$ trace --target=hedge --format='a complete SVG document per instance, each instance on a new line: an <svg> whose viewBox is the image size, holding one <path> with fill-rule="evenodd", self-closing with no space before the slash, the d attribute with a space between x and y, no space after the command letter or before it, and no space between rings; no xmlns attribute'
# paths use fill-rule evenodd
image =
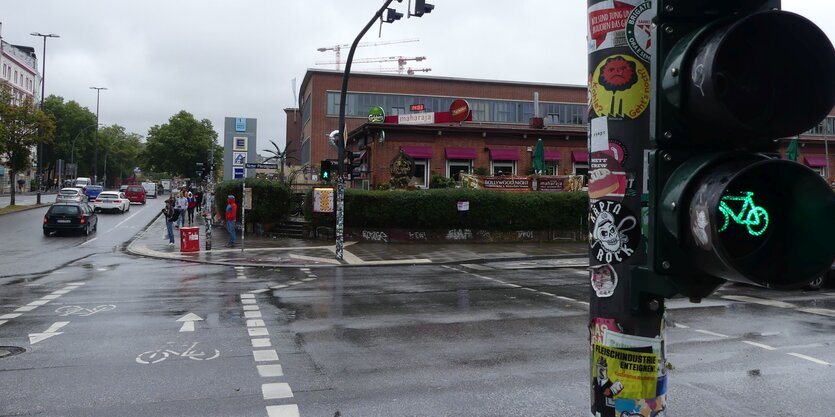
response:
<svg viewBox="0 0 835 417"><path fill-rule="evenodd" d="M542 192L503 192L467 189L436 189L409 191L386 191L347 189L345 195L345 227L432 229L461 228L496 230L572 230L586 227L588 219L588 194L583 192L546 193ZM308 193L305 203L306 217L313 227L324 226L334 227L335 213L312 213L312 193ZM469 201L469 211L459 212L456 205L460 201Z"/></svg>
<svg viewBox="0 0 835 417"><path fill-rule="evenodd" d="M246 187L252 189L252 210L247 210L246 217L247 223L261 223L266 224L277 223L289 216L293 208L293 198L291 189L283 183L262 179L246 179ZM215 185L215 201L216 207L222 218L226 208L229 195L233 195L238 205L237 218L240 222L243 205L242 194L242 180L232 180L222 182Z"/></svg>

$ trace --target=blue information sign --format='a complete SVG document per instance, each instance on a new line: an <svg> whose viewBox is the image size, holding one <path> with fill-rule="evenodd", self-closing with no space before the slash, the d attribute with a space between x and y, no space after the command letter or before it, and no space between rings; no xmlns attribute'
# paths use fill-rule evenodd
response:
<svg viewBox="0 0 835 417"><path fill-rule="evenodd" d="M244 168L242 167L234 167L233 176L234 179L244 178Z"/></svg>
<svg viewBox="0 0 835 417"><path fill-rule="evenodd" d="M236 118L235 121L235 131L238 132L245 132L246 130L246 118Z"/></svg>

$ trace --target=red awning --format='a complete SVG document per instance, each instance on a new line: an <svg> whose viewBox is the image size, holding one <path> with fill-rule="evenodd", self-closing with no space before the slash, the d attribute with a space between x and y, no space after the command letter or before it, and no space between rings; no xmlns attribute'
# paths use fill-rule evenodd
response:
<svg viewBox="0 0 835 417"><path fill-rule="evenodd" d="M572 157L575 162L586 163L588 163L588 152L586 151L572 151Z"/></svg>
<svg viewBox="0 0 835 417"><path fill-rule="evenodd" d="M519 160L519 153L518 149L490 149L491 159L495 161L515 161Z"/></svg>
<svg viewBox="0 0 835 417"><path fill-rule="evenodd" d="M805 164L810 167L823 167L827 165L826 156L805 156L804 159Z"/></svg>
<svg viewBox="0 0 835 417"><path fill-rule="evenodd" d="M476 150L473 148L455 148L449 147L445 149L446 159L455 159L472 160L476 159Z"/></svg>
<svg viewBox="0 0 835 417"><path fill-rule="evenodd" d="M551 150L545 149L544 154L545 158L545 161L558 161L562 159L561 156L561 152L558 150Z"/></svg>
<svg viewBox="0 0 835 417"><path fill-rule="evenodd" d="M402 149L404 153L415 159L432 159L432 147L426 146L404 146L400 149Z"/></svg>

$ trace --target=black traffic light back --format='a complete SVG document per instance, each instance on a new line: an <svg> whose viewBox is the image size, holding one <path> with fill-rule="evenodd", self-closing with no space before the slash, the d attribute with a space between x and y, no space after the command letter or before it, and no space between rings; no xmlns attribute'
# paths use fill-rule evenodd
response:
<svg viewBox="0 0 835 417"><path fill-rule="evenodd" d="M690 1L659 0L653 3L657 15L652 44L651 140L657 148L649 154L649 273L668 279L657 293L668 297L676 292L697 300L708 295L726 279L778 288L797 288L820 276L835 259L835 242L827 237L835 235L835 195L818 173L795 162L773 159L779 139L801 133L815 126L835 106L835 49L822 31L804 17L779 10L779 0L742 1L714 0Z"/></svg>
<svg viewBox="0 0 835 417"><path fill-rule="evenodd" d="M415 0L415 10L413 15L417 17L422 17L426 13L431 13L435 6L431 4L426 3L426 0Z"/></svg>
<svg viewBox="0 0 835 417"><path fill-rule="evenodd" d="M387 8L386 10L385 21L387 23L392 23L397 20L400 20L403 16L403 14L398 12L393 8Z"/></svg>

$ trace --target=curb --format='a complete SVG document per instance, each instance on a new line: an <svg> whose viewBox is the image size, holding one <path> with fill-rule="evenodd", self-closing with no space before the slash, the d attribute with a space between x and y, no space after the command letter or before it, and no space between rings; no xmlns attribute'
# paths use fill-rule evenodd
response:
<svg viewBox="0 0 835 417"><path fill-rule="evenodd" d="M54 203L43 203L39 205L35 204L24 206L15 206L18 207L26 207L24 208L16 209L16 210L8 212L0 213L0 216L4 215L8 215L19 212L27 211L39 208L48 207L52 205ZM10 206L5 206L8 207Z"/></svg>

